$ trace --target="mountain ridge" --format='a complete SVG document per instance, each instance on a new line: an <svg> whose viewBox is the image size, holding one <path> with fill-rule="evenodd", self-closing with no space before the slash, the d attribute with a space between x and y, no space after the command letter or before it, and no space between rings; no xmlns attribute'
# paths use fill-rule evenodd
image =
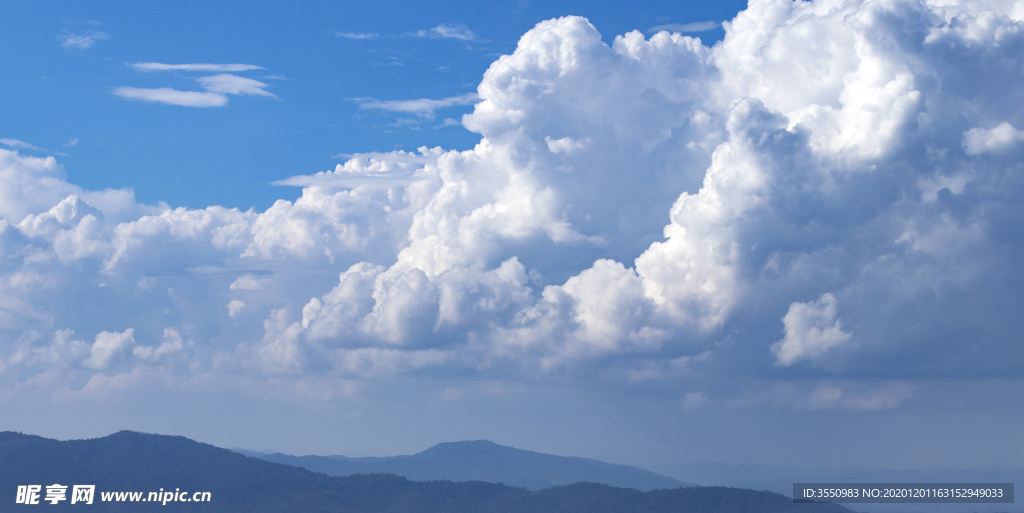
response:
<svg viewBox="0 0 1024 513"><path fill-rule="evenodd" d="M260 453L235 449L240 453L273 462L293 465L334 476L344 476L357 474L390 473L418 481L444 480L461 481L482 481L523 487L534 491L550 487L583 482L590 482L645 491L695 486L674 478L636 467L609 463L594 459L554 455L514 448L486 440L439 443L417 454L382 457L317 456L313 455L295 456L279 453Z"/></svg>
<svg viewBox="0 0 1024 513"><path fill-rule="evenodd" d="M293 466L270 462L181 437L122 431L101 438L61 441L13 432L0 432L0 503L14 504L17 486L62 484L66 486L89 484L96 486L95 502L88 510L101 512L160 511L239 513L287 512L334 513L560 513L678 513L850 513L850 509L834 504L794 504L789 497L769 492L719 487L689 487L646 492L592 483L579 483L536 491L485 482L415 481L389 474L363 474L344 477L334 477ZM145 498L159 490L213 493L210 502L171 502L172 509ZM138 491L140 499L134 502L100 499L104 491ZM44 508L48 511L81 510L67 501Z"/></svg>

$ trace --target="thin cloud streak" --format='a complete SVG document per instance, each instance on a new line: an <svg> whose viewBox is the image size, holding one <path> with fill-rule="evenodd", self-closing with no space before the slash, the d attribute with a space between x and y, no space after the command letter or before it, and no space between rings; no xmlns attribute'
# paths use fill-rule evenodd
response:
<svg viewBox="0 0 1024 513"><path fill-rule="evenodd" d="M150 88L120 87L114 90L113 94L126 99L164 103L172 105L203 108L225 106L228 102L227 94L264 96L277 98L277 96L265 90L270 84L228 73L221 73L216 75L194 78L206 91L186 91L170 88ZM146 72L179 70L188 71L240 71L263 68L258 66L245 64L168 64L148 62L130 64L137 70Z"/></svg>
<svg viewBox="0 0 1024 513"><path fill-rule="evenodd" d="M450 38L465 41L472 41L476 40L476 35L465 26L460 24L454 25L446 25L442 24L427 30L419 30L414 33L415 37L428 38Z"/></svg>
<svg viewBox="0 0 1024 513"><path fill-rule="evenodd" d="M340 37L350 39L357 39L355 40L368 39L379 38L380 36L375 33L363 33L341 32L336 33L336 37Z"/></svg>
<svg viewBox="0 0 1024 513"><path fill-rule="evenodd" d="M479 101L478 93L467 93L462 95L435 100L429 99L401 100L384 101L371 98L354 98L349 100L359 102L359 108L363 110L381 110L393 112L401 112L413 114L427 118L433 118L435 110L460 105L471 105Z"/></svg>
<svg viewBox="0 0 1024 513"><path fill-rule="evenodd" d="M263 89L270 85L259 81L229 74L220 74L212 76L195 79L209 92L242 95L256 95L272 97L277 97L275 95Z"/></svg>
<svg viewBox="0 0 1024 513"><path fill-rule="evenodd" d="M252 70L265 69L259 66L246 64L223 64L203 63L181 64L169 64L153 62L140 62L130 64L130 66L138 71L150 72L157 71L187 71L210 72L236 72Z"/></svg>
<svg viewBox="0 0 1024 513"><path fill-rule="evenodd" d="M72 33L59 34L58 38L61 42L62 47L66 50L76 49L83 50L92 47L96 41L111 39L111 36L103 32L90 32L83 35Z"/></svg>
<svg viewBox="0 0 1024 513"><path fill-rule="evenodd" d="M0 143L9 147L17 149L21 148L25 149L38 150L42 150L42 148L37 147L31 144L17 139L9 138L0 138Z"/></svg>
<svg viewBox="0 0 1024 513"><path fill-rule="evenodd" d="M474 33L463 24L441 24L429 29L421 29L396 35L382 36L376 33L337 32L334 36L338 37L357 40L381 38L381 37L396 38L410 37L436 39L455 39L463 41L480 41Z"/></svg>
<svg viewBox="0 0 1024 513"><path fill-rule="evenodd" d="M160 88L152 89L129 87L120 87L115 89L113 94L126 99L162 103L173 105L204 108L209 107L220 107L228 104L228 98L223 94L212 92L181 91L169 88Z"/></svg>

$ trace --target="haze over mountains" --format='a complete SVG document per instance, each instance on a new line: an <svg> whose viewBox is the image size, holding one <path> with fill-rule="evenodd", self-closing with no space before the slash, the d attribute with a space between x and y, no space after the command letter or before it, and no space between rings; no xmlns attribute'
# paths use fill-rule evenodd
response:
<svg viewBox="0 0 1024 513"><path fill-rule="evenodd" d="M720 487L688 487L645 492L592 483L580 483L535 491L493 483L438 481L419 482L389 474L363 474L345 477L335 477L284 464L270 462L180 437L123 431L98 439L61 441L13 432L0 432L0 503L13 504L18 485L96 485L96 497L88 511L114 512L155 510L166 511L227 512L442 513L467 512L526 513L586 512L591 513L797 513L850 513L849 509L833 504L794 504L789 497L769 492ZM172 502L165 504L148 500L148 493L173 489L187 492L208 491L212 494L211 502ZM102 493L116 491L141 491L136 501L102 500ZM82 510L66 501L46 506L45 511Z"/></svg>
<svg viewBox="0 0 1024 513"><path fill-rule="evenodd" d="M611 464L587 458L557 456L503 446L486 440L440 443L417 454L391 457L294 456L277 453L269 454L239 450L244 454L269 461L297 466L334 476L346 476L355 474L388 473L419 481L438 480L467 481L482 481L522 487L535 490L581 482L590 482L644 491L685 487L692 484L646 470L625 465Z"/></svg>
<svg viewBox="0 0 1024 513"><path fill-rule="evenodd" d="M1024 470L1018 468L909 470L871 469L842 470L793 468L777 465L747 465L691 462L655 467L659 473L630 466L612 464L585 458L556 456L504 446L485 440L440 443L417 454L387 457L299 456L234 449L238 452L269 461L291 465L335 476L348 476L356 474L390 473L416 481L444 480L500 483L535 490L581 482L590 482L645 491L683 487L723 487L767 491L789 496L794 482L866 483L870 482L913 483L1024 482ZM874 513L971 513L1020 512L1024 510L1010 504L851 504L858 511Z"/></svg>

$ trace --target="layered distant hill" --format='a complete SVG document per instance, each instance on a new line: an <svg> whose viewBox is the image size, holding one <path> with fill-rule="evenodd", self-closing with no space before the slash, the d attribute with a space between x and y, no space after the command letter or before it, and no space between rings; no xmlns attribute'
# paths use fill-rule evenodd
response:
<svg viewBox="0 0 1024 513"><path fill-rule="evenodd" d="M574 457L564 457L513 448L482 440L438 444L417 454L405 456L351 458L343 456L293 456L277 453L271 454L243 451L238 452L269 461L297 466L335 476L345 476L357 474L388 473L419 481L440 480L463 481L482 481L522 487L535 490L581 482L589 482L644 491L694 486L673 478L631 466L605 463L597 460Z"/></svg>
<svg viewBox="0 0 1024 513"><path fill-rule="evenodd" d="M140 511L212 512L395 513L549 513L572 512L603 513L851 513L845 507L829 504L794 504L790 498L775 493L723 487L691 487L645 492L590 483L554 487L539 491L478 481L464 482L438 481L418 482L390 474L380 474L334 477L289 465L269 462L184 438L124 431L99 439L60 441L12 432L0 432L0 504L5 504L4 511L22 509L15 502L18 486L42 485L41 511L135 512ZM45 502L45 486L54 485L96 485L93 505L71 504L69 499L54 505ZM210 502L148 502L149 493L181 489L190 499L195 492L210 492ZM120 502L109 492L140 492L132 502L126 494Z"/></svg>

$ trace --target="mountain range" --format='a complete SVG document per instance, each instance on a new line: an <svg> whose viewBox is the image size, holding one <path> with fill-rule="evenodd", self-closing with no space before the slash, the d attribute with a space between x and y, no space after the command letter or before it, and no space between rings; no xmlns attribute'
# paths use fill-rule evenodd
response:
<svg viewBox="0 0 1024 513"><path fill-rule="evenodd" d="M338 477L248 456L181 437L123 431L97 439L60 441L22 433L0 432L0 504L15 505L18 486L40 485L45 512L62 510L104 512L145 511L217 512L458 513L484 512L503 513L743 513L850 513L849 509L833 504L794 504L789 497L771 492L721 487L688 487L647 491L590 483L578 483L532 491L523 488L479 481L414 481L391 474L362 474ZM94 503L87 508L66 500L53 505L45 502L46 486L54 485L95 485ZM173 489L190 499L198 492L210 492L209 502L160 502L148 499Z"/></svg>
<svg viewBox="0 0 1024 513"><path fill-rule="evenodd" d="M532 490L536 490L581 482L590 482L645 491L693 486L689 483L642 469L625 465L611 464L587 458L557 456L503 446L486 440L441 443L414 455L386 457L294 456L277 453L270 454L239 450L243 454L274 462L292 465L334 476L345 476L357 474L389 473L417 481L443 480L460 481L481 481L522 487Z"/></svg>

